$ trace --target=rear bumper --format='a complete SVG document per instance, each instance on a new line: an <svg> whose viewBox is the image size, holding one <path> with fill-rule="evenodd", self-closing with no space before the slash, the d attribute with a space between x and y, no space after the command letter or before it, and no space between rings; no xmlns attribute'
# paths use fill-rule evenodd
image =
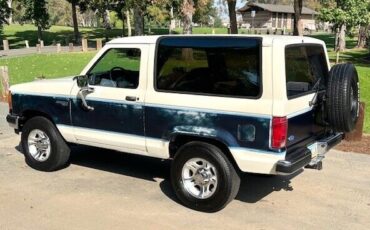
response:
<svg viewBox="0 0 370 230"><path fill-rule="evenodd" d="M277 174L289 174L293 173L302 168L308 165L316 164L324 159L326 152L327 152L336 145L342 141L343 137L343 133L337 133L318 141L310 145L306 148L302 148L288 155L285 160L281 160L277 162L276 169Z"/></svg>

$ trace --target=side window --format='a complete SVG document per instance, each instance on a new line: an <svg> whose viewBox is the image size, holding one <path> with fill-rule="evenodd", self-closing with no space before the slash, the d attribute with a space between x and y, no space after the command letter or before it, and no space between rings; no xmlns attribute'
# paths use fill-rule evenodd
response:
<svg viewBox="0 0 370 230"><path fill-rule="evenodd" d="M138 87L139 80L140 60L141 54L140 49L130 48L112 48L107 51L95 64L92 69L88 72L89 82L90 85L95 85L109 87L127 88L134 89Z"/></svg>
<svg viewBox="0 0 370 230"><path fill-rule="evenodd" d="M328 68L325 53L323 47L320 45L294 45L286 47L285 51L286 73L286 82L287 94L288 98L291 98L299 96L304 95L313 91L313 88L320 78L320 81L318 85L319 89L323 89L325 87L328 76Z"/></svg>
<svg viewBox="0 0 370 230"><path fill-rule="evenodd" d="M225 96L250 97L255 98L261 93L260 54L260 40L252 38L247 38L240 39L232 38L186 38L165 38L161 40L158 47L157 60L156 89L162 91Z"/></svg>

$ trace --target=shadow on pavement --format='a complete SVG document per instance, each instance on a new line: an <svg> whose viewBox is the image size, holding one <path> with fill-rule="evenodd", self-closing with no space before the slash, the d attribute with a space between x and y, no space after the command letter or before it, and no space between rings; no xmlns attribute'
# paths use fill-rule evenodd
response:
<svg viewBox="0 0 370 230"><path fill-rule="evenodd" d="M81 166L137 178L155 182L155 178L165 179L160 184L160 189L167 197L176 202L179 203L172 189L170 178L170 169L171 161L131 154L124 153L103 149L81 146L75 146L71 148L71 153L70 164ZM292 191L293 187L290 185L291 179L303 172L303 169L293 174L285 176L275 176L252 174L243 173L241 176L241 183L239 192L236 199L247 203L255 203L263 199L271 193L278 191ZM21 152L21 147L17 145L16 149Z"/></svg>

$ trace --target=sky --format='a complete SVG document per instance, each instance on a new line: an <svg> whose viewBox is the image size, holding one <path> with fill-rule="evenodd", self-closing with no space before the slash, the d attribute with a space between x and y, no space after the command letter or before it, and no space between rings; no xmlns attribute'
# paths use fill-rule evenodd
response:
<svg viewBox="0 0 370 230"><path fill-rule="evenodd" d="M220 4L221 5L223 6L224 12L221 12L221 15L220 15L222 19L226 20L230 19L228 18L227 5L225 2L227 1L223 0L215 0L214 3L216 7L216 8L220 8ZM248 1L244 0L237 0L236 10L237 9L243 7L246 3Z"/></svg>

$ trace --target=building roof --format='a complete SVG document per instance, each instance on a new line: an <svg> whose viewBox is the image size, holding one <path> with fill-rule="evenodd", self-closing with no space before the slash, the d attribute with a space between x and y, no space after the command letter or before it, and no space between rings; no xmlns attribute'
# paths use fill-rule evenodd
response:
<svg viewBox="0 0 370 230"><path fill-rule="evenodd" d="M247 12L250 8L254 7L258 7L263 9L267 11L273 12L284 13L294 13L294 7L291 5L282 5L268 4L256 3L250 2L252 3L248 3L243 7L237 10L237 12L243 13L241 12ZM307 14L311 15L313 14L315 15L319 13L307 7L303 7L302 10L302 14Z"/></svg>

